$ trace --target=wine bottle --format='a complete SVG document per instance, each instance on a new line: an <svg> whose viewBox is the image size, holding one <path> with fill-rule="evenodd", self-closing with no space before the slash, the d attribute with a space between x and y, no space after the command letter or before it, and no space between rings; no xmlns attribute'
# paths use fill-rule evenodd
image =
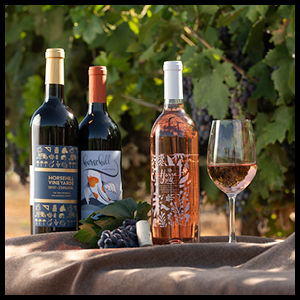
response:
<svg viewBox="0 0 300 300"><path fill-rule="evenodd" d="M31 234L35 234L62 231L73 231L78 229L78 158L79 154L78 143L78 122L72 111L64 104L64 49L58 48L48 48L45 54L46 62L45 85L45 97L44 102L36 111L33 115L30 124L30 198Z"/></svg>
<svg viewBox="0 0 300 300"><path fill-rule="evenodd" d="M178 239L184 242L189 241L197 241L199 237L199 201L200 197L199 174L198 135L195 125L184 109L183 100L182 73L182 61L166 61L163 66L164 70L164 110L155 122L152 128L150 137L151 153L151 199L152 211L151 222L153 242L160 244L171 239Z"/></svg>
<svg viewBox="0 0 300 300"><path fill-rule="evenodd" d="M121 161L121 137L119 129L117 125L110 116L107 109L106 94L106 86L107 70L105 66L91 66L88 71L89 77L89 104L87 114L80 124L79 129L80 161L80 183L81 215L81 219L85 218L92 213L104 207L109 204L122 199Z"/></svg>

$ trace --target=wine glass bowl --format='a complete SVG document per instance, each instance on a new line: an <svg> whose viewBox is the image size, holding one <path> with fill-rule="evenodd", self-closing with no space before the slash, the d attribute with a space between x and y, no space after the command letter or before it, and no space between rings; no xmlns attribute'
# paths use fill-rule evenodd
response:
<svg viewBox="0 0 300 300"><path fill-rule="evenodd" d="M250 120L213 120L208 144L207 159L207 167L209 175L212 180L220 190L227 194L229 200L230 214L230 226L229 243L235 243L235 222L234 215L235 197L249 185L255 176L257 168L256 155L256 150L253 130L252 125Z"/></svg>

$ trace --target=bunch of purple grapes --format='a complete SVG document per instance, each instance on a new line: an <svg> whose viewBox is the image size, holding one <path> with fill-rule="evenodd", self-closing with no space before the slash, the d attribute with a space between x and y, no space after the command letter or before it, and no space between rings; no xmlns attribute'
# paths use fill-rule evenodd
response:
<svg viewBox="0 0 300 300"><path fill-rule="evenodd" d="M245 79L243 79L241 83L233 88L234 89L230 89L231 97L230 108L232 116L235 119L241 119L245 118L249 119L253 119L253 117L248 111L247 113L247 108L248 100L256 89L256 86L252 83Z"/></svg>
<svg viewBox="0 0 300 300"><path fill-rule="evenodd" d="M125 219L120 227L117 228L112 231L108 230L104 230L101 235L101 237L98 242L99 249L116 248L139 247L136 231L136 220Z"/></svg>

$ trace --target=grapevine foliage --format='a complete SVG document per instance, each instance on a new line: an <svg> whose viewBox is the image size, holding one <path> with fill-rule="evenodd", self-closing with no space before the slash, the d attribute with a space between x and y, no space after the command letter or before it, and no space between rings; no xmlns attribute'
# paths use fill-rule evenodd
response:
<svg viewBox="0 0 300 300"><path fill-rule="evenodd" d="M31 115L43 101L44 94L43 83L45 67L44 50L49 47L62 47L66 50L65 69L65 98L80 122L86 113L86 101L88 80L87 71L89 65L106 65L108 69L108 98L109 110L114 120L119 124L131 122L130 126L120 126L123 138L131 131L149 132L162 106L163 100L163 76L162 65L165 60L182 60L184 65L185 103L197 126L200 142L201 188L206 191L209 200L222 206L224 202L216 201L221 194L210 180L205 167L206 146L212 119L235 118L249 118L253 121L257 146L258 172L250 187L251 192L245 193L247 201L241 200L242 214L257 222L266 224L266 234L288 235L293 229L294 223L290 222L289 215L294 209L295 187L295 150L295 5L72 5L5 5L5 135L6 171L12 164L25 183L28 174L29 140L29 123Z"/></svg>

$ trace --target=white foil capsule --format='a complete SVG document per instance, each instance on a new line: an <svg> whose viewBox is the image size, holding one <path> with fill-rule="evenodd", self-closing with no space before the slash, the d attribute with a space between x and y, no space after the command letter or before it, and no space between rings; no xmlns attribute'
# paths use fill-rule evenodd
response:
<svg viewBox="0 0 300 300"><path fill-rule="evenodd" d="M138 239L139 245L139 247L153 246L152 238L151 234L150 225L147 220L141 220L136 223L136 231Z"/></svg>

